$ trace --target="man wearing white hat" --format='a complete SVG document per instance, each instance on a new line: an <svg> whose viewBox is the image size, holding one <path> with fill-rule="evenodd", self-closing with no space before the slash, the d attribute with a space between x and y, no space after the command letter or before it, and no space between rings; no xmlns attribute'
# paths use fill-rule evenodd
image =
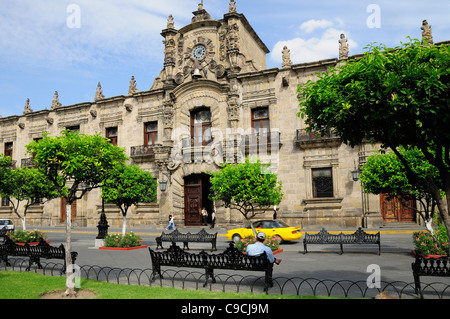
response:
<svg viewBox="0 0 450 319"><path fill-rule="evenodd" d="M269 262L280 264L278 263L282 261L279 259L275 260L272 250L267 246L263 244L264 241L266 237L265 233L261 232L259 232L256 237L256 242L247 246L246 253L249 256L256 256L261 254L264 252L266 252Z"/></svg>

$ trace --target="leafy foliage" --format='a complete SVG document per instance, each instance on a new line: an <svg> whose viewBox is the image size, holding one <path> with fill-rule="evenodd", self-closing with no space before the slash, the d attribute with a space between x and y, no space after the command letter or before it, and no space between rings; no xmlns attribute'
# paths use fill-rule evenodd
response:
<svg viewBox="0 0 450 319"><path fill-rule="evenodd" d="M450 129L450 53L450 45L425 45L416 39L393 49L382 46L370 46L368 51L360 58L348 61L344 64L319 75L316 82L309 81L306 85L297 87L300 98L300 107L298 115L303 117L310 130L320 133L331 131L342 139L343 143L354 146L367 141L381 143L383 148L389 148L394 152L405 167L406 175L411 185L420 185L433 196L448 232L450 232L450 219L448 208L450 204ZM422 178L408 164L408 160L398 150L398 146L418 148L430 165L434 165L439 173L439 177ZM445 191L446 203L440 191Z"/></svg>
<svg viewBox="0 0 450 319"><path fill-rule="evenodd" d="M133 232L129 232L131 233L126 233L125 235L121 234L113 234L109 233L105 236L104 241L105 247L115 247L124 248L137 247L142 245L142 238L138 235Z"/></svg>
<svg viewBox="0 0 450 319"><path fill-rule="evenodd" d="M449 101L450 60L450 47L446 45L438 46L424 46L418 41L412 41L398 48L392 49L382 46L371 46L361 59L350 60L342 66L330 69L327 73L320 74L318 81L299 86L298 91L302 96L299 115L306 116L312 130L324 133L331 129L337 132L344 142L350 145L357 145L364 139L381 142L392 148L401 145L431 144L436 142L440 145L450 145L450 132L448 128L450 122Z"/></svg>
<svg viewBox="0 0 450 319"><path fill-rule="evenodd" d="M210 198L213 200L219 200L223 201L225 206L239 210L248 221L257 214L263 213L272 205L278 205L281 201L283 194L281 187L281 182L277 181L277 175L269 172L269 165L262 164L259 160L253 163L247 158L244 163L234 164L224 164L224 168L219 171L211 174L211 191Z"/></svg>
<svg viewBox="0 0 450 319"><path fill-rule="evenodd" d="M385 193L403 196L407 194L420 197L427 190L422 186L428 178L439 179L439 173L435 166L431 165L425 158L422 152L417 147L406 149L400 146L399 151L407 161L410 168L423 183L412 185L406 174L406 168L394 152L382 152L369 156L366 163L363 165L360 179L366 193L380 194Z"/></svg>
<svg viewBox="0 0 450 319"><path fill-rule="evenodd" d="M256 238L254 236L250 236L245 238L241 238L238 242L235 243L235 246L239 251L244 252L246 251L248 245L253 244L256 242ZM274 236L270 237L266 237L265 241L262 243L267 246L273 251L274 251L278 250L280 246L281 238L277 236Z"/></svg>
<svg viewBox="0 0 450 319"><path fill-rule="evenodd" d="M433 235L429 232L422 231L413 233L413 242L416 252L422 255L448 255L448 248L449 244L447 232L445 226L442 222L438 221L438 228Z"/></svg>
<svg viewBox="0 0 450 319"><path fill-rule="evenodd" d="M92 135L81 134L75 131L68 130L63 132L63 136L52 137L45 133L42 140L34 141L27 145L28 153L35 154L34 161L37 165L37 168L43 172L55 186L60 196L68 199L69 204L91 189L99 186L109 171L117 165L125 163L126 157L123 149L117 147L108 142L108 139L103 137L98 134ZM83 183L84 188L80 196L77 196L77 192L80 188Z"/></svg>
<svg viewBox="0 0 450 319"><path fill-rule="evenodd" d="M42 232L38 230L28 231L17 229L15 230L9 231L8 230L7 235L13 242L18 243L27 243L38 242L40 238L47 240L47 235Z"/></svg>
<svg viewBox="0 0 450 319"><path fill-rule="evenodd" d="M125 215L129 207L141 203L149 203L156 200L157 184L152 174L149 172L144 171L135 165L119 165L110 171L106 179L104 180L102 190L102 196L106 202L116 204L121 210L123 215Z"/></svg>

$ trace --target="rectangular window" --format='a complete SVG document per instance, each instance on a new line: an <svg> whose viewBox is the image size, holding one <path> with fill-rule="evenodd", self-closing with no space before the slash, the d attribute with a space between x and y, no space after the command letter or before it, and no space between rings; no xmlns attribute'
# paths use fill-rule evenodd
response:
<svg viewBox="0 0 450 319"><path fill-rule="evenodd" d="M118 133L118 128L116 127L106 128L106 137L109 139L110 143L114 145L115 146L117 145Z"/></svg>
<svg viewBox="0 0 450 319"><path fill-rule="evenodd" d="M312 176L313 198L334 197L333 190L333 185L332 168L316 168L312 170Z"/></svg>
<svg viewBox="0 0 450 319"><path fill-rule="evenodd" d="M211 121L211 113L209 109L201 108L191 113L191 137L195 146L205 146L209 144L212 140L211 129L212 126Z"/></svg>
<svg viewBox="0 0 450 319"><path fill-rule="evenodd" d="M3 197L1 200L1 206L4 207L8 207L9 205L9 198L7 197Z"/></svg>
<svg viewBox="0 0 450 319"><path fill-rule="evenodd" d="M156 121L152 121L154 122L149 122L144 124L144 146L155 146L158 142L158 122Z"/></svg>
<svg viewBox="0 0 450 319"><path fill-rule="evenodd" d="M80 125L73 125L75 126L70 126L66 127L66 130L75 131L79 132L80 130Z"/></svg>
<svg viewBox="0 0 450 319"><path fill-rule="evenodd" d="M4 156L10 156L12 160L13 156L13 142L7 142L6 144L5 142Z"/></svg>
<svg viewBox="0 0 450 319"><path fill-rule="evenodd" d="M269 132L270 128L269 123L269 109L266 107L262 108L257 108L252 110L252 128L254 131L255 136L259 142L267 142L268 140Z"/></svg>

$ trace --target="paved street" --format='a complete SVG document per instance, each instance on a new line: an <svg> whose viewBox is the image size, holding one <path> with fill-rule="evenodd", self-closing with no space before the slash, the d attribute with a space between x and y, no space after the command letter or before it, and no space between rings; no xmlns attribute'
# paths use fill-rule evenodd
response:
<svg viewBox="0 0 450 319"><path fill-rule="evenodd" d="M303 243L302 239L292 242L283 243L280 247L284 250L276 257L282 259L281 265L274 265L273 277L283 284L287 281L296 282L290 287L284 287L279 290L289 294L296 294L297 287L305 280L312 282L338 282L359 282L363 289L367 288L367 279L374 273L374 269L378 269L382 286L399 283L400 287L407 287L410 294L414 282L412 274L411 265L414 259L411 253L413 248L412 239L412 232L419 229L370 229L365 231L381 231L381 255L378 255L378 245L344 245L344 254L341 255L339 245L308 245L308 254L304 254ZM100 269L99 267L116 270L114 274L136 270L140 273L145 272L143 276L149 278L151 271L151 261L148 249L141 249L126 251L100 250L95 247L96 228L73 228L72 233L72 251L78 251L76 264L86 269ZM133 231L142 237L144 245L148 245L151 249L156 249L155 237L159 236L164 229L155 228L147 229L127 229L127 231ZM65 228L48 227L39 229L46 233L52 246L58 246L65 243ZM226 249L229 244L225 237L226 229L219 228L211 230L207 227L207 232L218 232L217 253ZM196 253L204 249L209 252L211 248L211 244L199 243L189 243L190 252ZM421 283L433 283L440 282L446 285L450 285L450 279L439 277L423 277ZM247 276L250 272L240 273L233 271L217 270L216 276ZM179 228L181 232L197 233L202 227ZM109 233L120 233L122 229L110 229ZM191 270L199 274L198 278L202 276L202 270L197 269ZM245 284L238 290L252 289ZM185 283L181 280L177 285L184 287ZM163 243L164 248L168 248L170 243ZM342 231L354 231L354 229L343 229ZM113 276L109 280L113 281L118 278ZM254 273L258 277L264 275L260 273ZM222 289L220 285L216 285L216 289ZM312 233L319 230L306 230ZM232 286L231 291L237 291ZM336 228L329 231L338 231Z"/></svg>
<svg viewBox="0 0 450 319"><path fill-rule="evenodd" d="M274 277L279 276L341 280L366 280L370 273L366 271L368 266L374 264L379 266L381 271L381 280L386 282L397 281L413 282L411 263L413 259L411 252L413 248L412 239L412 230L381 230L381 253L379 257L377 245L344 245L344 254L339 255L339 245L314 245L308 246L308 253L304 255L302 239L294 242L288 242L281 245L283 252L276 257L283 259L282 263L274 267ZM148 249L124 251L99 250L94 247L97 229L91 228L74 228L72 232L72 250L79 252L77 264L116 268L136 268L141 269L152 268ZM141 235L144 244L154 249L156 248L155 236L160 235L163 229L127 229ZM52 245L58 245L65 242L65 228L40 228L46 232ZM223 251L229 243L224 236L226 229L213 229L218 232L218 240L217 244L218 252ZM198 252L202 249L209 250L210 244L190 243L191 252ZM182 232L198 232L201 228L190 227L178 229ZM109 233L120 233L121 229L110 229ZM164 248L168 247L170 243L164 243ZM207 228L208 233L213 231Z"/></svg>

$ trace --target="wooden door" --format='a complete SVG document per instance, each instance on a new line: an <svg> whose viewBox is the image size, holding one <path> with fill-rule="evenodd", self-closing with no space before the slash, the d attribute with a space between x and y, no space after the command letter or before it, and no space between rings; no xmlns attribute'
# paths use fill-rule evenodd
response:
<svg viewBox="0 0 450 319"><path fill-rule="evenodd" d="M61 198L61 215L60 222L62 223L66 222L67 215L66 210L66 202L64 198ZM75 220L77 213L77 205L76 201L74 201L71 206L71 220L72 222Z"/></svg>
<svg viewBox="0 0 450 319"><path fill-rule="evenodd" d="M200 176L192 176L185 179L185 193L184 191L185 199L185 224L189 226L200 225L202 224L201 210L202 208L202 185Z"/></svg>
<svg viewBox="0 0 450 319"><path fill-rule="evenodd" d="M381 194L380 197L381 210L384 222L415 222L415 202L412 200L408 201L402 200L406 203L403 205L401 200L397 198L394 198L390 200L387 200L388 194Z"/></svg>

